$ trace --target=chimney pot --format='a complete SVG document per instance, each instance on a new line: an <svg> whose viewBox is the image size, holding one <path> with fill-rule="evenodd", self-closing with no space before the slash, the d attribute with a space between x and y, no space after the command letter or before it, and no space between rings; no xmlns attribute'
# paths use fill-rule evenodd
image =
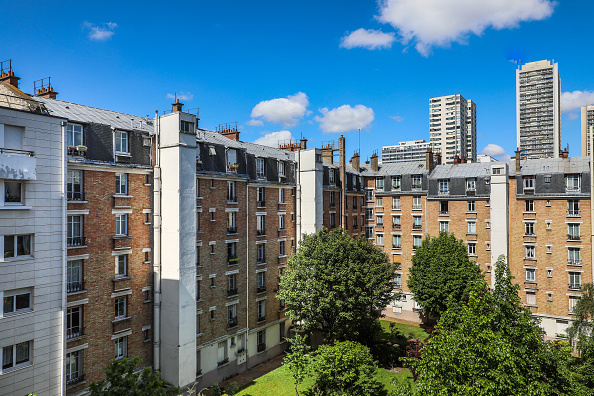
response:
<svg viewBox="0 0 594 396"><path fill-rule="evenodd" d="M177 97L174 103L172 103L172 111L175 112L181 112L184 104L179 102L179 100Z"/></svg>
<svg viewBox="0 0 594 396"><path fill-rule="evenodd" d="M430 172L433 170L434 166L433 154L431 149L429 147L426 152L426 163L425 165L427 170Z"/></svg>
<svg viewBox="0 0 594 396"><path fill-rule="evenodd" d="M378 161L378 155L375 153L373 153L371 157L371 163L370 165L371 169L375 172L377 172L379 168Z"/></svg>

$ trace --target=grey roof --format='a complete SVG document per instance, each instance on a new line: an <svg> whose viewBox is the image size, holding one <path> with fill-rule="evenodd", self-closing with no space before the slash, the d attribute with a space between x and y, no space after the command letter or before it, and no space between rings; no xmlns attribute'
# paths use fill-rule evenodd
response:
<svg viewBox="0 0 594 396"><path fill-rule="evenodd" d="M292 161L296 160L294 152L262 145L252 143L237 141L226 137L217 132L202 129L198 129L197 134L197 138L198 142L203 142L223 145L226 147L245 150L246 152L255 156L262 157L275 158L279 160Z"/></svg>
<svg viewBox="0 0 594 396"><path fill-rule="evenodd" d="M71 121L83 123L97 123L111 126L118 129L127 130L139 130L150 133L154 132L153 120L142 117L127 114L83 105L55 99L43 98L36 98L39 102L43 103L51 115L63 117Z"/></svg>
<svg viewBox="0 0 594 396"><path fill-rule="evenodd" d="M581 173L590 171L590 157L570 157L566 159L560 158L549 158L525 160L521 160L521 166L520 175L527 175L561 173ZM516 175L515 166L515 160L507 162L510 175Z"/></svg>
<svg viewBox="0 0 594 396"><path fill-rule="evenodd" d="M429 177L431 179L465 178L475 178L481 176L488 176L490 173L491 165L496 163L487 163L475 162L477 163L451 164L437 165Z"/></svg>
<svg viewBox="0 0 594 396"><path fill-rule="evenodd" d="M369 164L365 164L365 168L361 167L361 174L365 176L388 176L392 175L415 174L421 174L426 173L425 161L409 161L411 162L406 162L386 163L379 165L379 168L377 172L372 171Z"/></svg>

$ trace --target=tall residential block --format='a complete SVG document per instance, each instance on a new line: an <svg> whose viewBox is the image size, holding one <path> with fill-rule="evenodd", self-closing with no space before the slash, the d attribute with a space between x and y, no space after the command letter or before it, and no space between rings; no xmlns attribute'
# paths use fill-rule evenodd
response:
<svg viewBox="0 0 594 396"><path fill-rule="evenodd" d="M396 145L382 147L382 163L388 163L406 161L415 161L424 160L427 149L430 148L430 143L423 140L415 140L411 141L404 141L400 142Z"/></svg>
<svg viewBox="0 0 594 396"><path fill-rule="evenodd" d="M558 64L547 60L541 60L524 64L516 70L516 102L517 124L517 146L520 150L522 158L532 159L543 158L553 158L558 157L561 143L560 104L560 81L558 69Z"/></svg>
<svg viewBox="0 0 594 396"><path fill-rule="evenodd" d="M466 100L461 94L456 94L430 98L429 103L430 143L431 148L434 153L441 153L444 164L453 163L456 156L461 157L465 157L472 161L476 161L476 133L476 103L470 100Z"/></svg>
<svg viewBox="0 0 594 396"><path fill-rule="evenodd" d="M582 156L589 156L591 151L590 146L590 136L594 134L594 104L581 107L581 152Z"/></svg>

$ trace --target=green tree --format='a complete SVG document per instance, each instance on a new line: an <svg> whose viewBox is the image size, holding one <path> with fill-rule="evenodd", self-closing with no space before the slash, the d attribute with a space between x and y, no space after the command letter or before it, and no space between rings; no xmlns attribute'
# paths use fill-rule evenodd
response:
<svg viewBox="0 0 594 396"><path fill-rule="evenodd" d="M447 233L441 232L439 236L433 238L429 236L423 241L422 246L416 249L415 254L412 258L412 264L407 282L409 289L413 292L415 301L421 306L428 317L439 317L446 308L446 302L449 296L453 296L453 301L460 301L467 291L467 288L473 281L484 278L477 264L469 259L466 247L462 241Z"/></svg>
<svg viewBox="0 0 594 396"><path fill-rule="evenodd" d="M591 282L582 286L583 295L576 304L573 311L575 315L575 319L568 329L568 335L573 340L577 340L577 346L580 356L573 362L572 367L576 379L585 387L589 390L588 394L594 395L594 286Z"/></svg>
<svg viewBox="0 0 594 396"><path fill-rule="evenodd" d="M523 307L517 293L519 286L513 284L509 269L502 256L497 263L495 272L496 286L491 294L484 280L476 280L472 282L461 304L454 301L452 295L448 300L448 308L442 315L433 334L422 347L420 359L404 359L417 373L416 392L420 395L491 395L495 396L520 395L578 395L567 366L571 349L567 342L545 342L538 321L531 316L529 309Z"/></svg>
<svg viewBox="0 0 594 396"><path fill-rule="evenodd" d="M356 340L363 343L372 341L379 326L377 319L381 316L381 311L394 299L393 288L394 266L383 252L364 239L351 237L340 228L330 231L323 229L316 234L305 236L297 252L290 258L287 271L281 278L277 298L286 301L289 314L295 326L306 331L321 330L328 339Z"/></svg>
<svg viewBox="0 0 594 396"><path fill-rule="evenodd" d="M283 361L283 365L289 370L294 380L296 395L299 395L298 389L298 385L302 383L310 374L311 370L310 366L311 360L309 353L311 348L306 343L306 338L304 335L296 334L295 338L286 338L290 345L290 349Z"/></svg>
<svg viewBox="0 0 594 396"><path fill-rule="evenodd" d="M181 389L169 386L166 382L160 379L160 372L154 372L150 367L146 367L139 371L135 371L141 361L139 357L135 356L131 358L126 358L119 360L113 360L111 364L105 368L106 374L106 379L90 384L89 388L91 396L172 396L180 393Z"/></svg>
<svg viewBox="0 0 594 396"><path fill-rule="evenodd" d="M314 389L315 395L326 396L334 395L347 396L379 396L387 394L384 388L374 377L377 371L377 367L368 348L358 343L350 341L338 342L334 345L322 345L319 349L312 369L316 373Z"/></svg>

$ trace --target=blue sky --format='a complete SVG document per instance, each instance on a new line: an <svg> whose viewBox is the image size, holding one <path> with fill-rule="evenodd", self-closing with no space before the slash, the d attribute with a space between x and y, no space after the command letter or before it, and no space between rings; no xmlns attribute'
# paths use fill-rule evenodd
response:
<svg viewBox="0 0 594 396"><path fill-rule="evenodd" d="M300 1L294 1L94 2L52 2L20 1L11 3L10 12L0 15L1 60L13 58L13 67L25 92L33 92L33 81L50 75L59 99L139 115L154 115L155 110L170 110L171 94L178 93L188 108L200 108L201 127L212 129L222 123L238 121L244 142L265 137L269 143L292 136L308 138L310 147L346 135L348 157L358 148L357 127L361 127L361 150L364 158L384 146L403 140L429 139L428 98L457 92L477 103L478 152L490 144L500 145L489 154L513 154L516 144L515 115L515 58L525 62L551 58L559 63L562 91L562 146L570 145L570 155L580 155L580 131L579 106L594 102L594 53L591 49L591 17L594 13L594 1L508 0L406 0L366 1Z"/></svg>

